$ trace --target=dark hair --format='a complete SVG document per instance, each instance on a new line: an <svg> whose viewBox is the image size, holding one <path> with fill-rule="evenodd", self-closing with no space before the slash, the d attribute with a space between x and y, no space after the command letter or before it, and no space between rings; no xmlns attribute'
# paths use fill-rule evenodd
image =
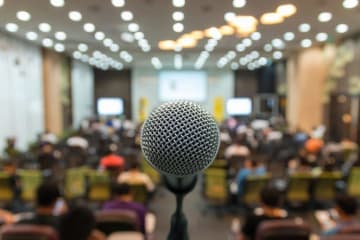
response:
<svg viewBox="0 0 360 240"><path fill-rule="evenodd" d="M85 207L75 207L66 214L60 218L59 230L60 240L87 240L89 237L92 231L96 226L96 222L95 217L91 210Z"/></svg>
<svg viewBox="0 0 360 240"><path fill-rule="evenodd" d="M345 214L352 215L356 215L357 211L357 200L353 197L346 195L338 195L335 200L337 207L341 209Z"/></svg>
<svg viewBox="0 0 360 240"><path fill-rule="evenodd" d="M129 169L138 169L140 166L139 162L137 161L131 161L130 164Z"/></svg>
<svg viewBox="0 0 360 240"><path fill-rule="evenodd" d="M126 183L118 183L114 184L112 188L112 192L114 196L119 196L126 195L130 193L130 185Z"/></svg>
<svg viewBox="0 0 360 240"><path fill-rule="evenodd" d="M278 189L273 186L267 186L263 188L260 193L261 202L265 205L271 207L280 207L282 204L282 196Z"/></svg>
<svg viewBox="0 0 360 240"><path fill-rule="evenodd" d="M61 195L59 189L57 185L53 183L46 182L46 183L41 184L38 188L36 194L36 200L37 206L48 207L54 204Z"/></svg>

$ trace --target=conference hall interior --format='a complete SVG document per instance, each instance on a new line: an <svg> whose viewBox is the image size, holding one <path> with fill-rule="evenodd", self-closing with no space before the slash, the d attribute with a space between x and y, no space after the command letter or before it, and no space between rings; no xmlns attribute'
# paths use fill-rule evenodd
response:
<svg viewBox="0 0 360 240"><path fill-rule="evenodd" d="M0 240L234 240L349 240L360 239L360 60L360 7L359 0L134 0L0 0Z"/></svg>

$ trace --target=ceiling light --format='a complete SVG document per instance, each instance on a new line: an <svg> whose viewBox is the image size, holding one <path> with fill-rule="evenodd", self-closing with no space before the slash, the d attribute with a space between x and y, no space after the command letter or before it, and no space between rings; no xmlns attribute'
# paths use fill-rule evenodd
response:
<svg viewBox="0 0 360 240"><path fill-rule="evenodd" d="M79 51L74 51L73 53L73 57L76 59L80 59L82 55Z"/></svg>
<svg viewBox="0 0 360 240"><path fill-rule="evenodd" d="M94 36L96 40L102 41L105 37L105 34L103 32L99 31L100 32L96 32Z"/></svg>
<svg viewBox="0 0 360 240"><path fill-rule="evenodd" d="M190 34L187 34L178 39L177 44L181 46L181 48L192 48L196 46L197 44L197 40L193 38Z"/></svg>
<svg viewBox="0 0 360 240"><path fill-rule="evenodd" d="M295 36L296 35L292 32L286 32L283 36L284 40L289 41L290 41L294 40Z"/></svg>
<svg viewBox="0 0 360 240"><path fill-rule="evenodd" d="M4 0L0 0L0 6L1 8L4 4Z"/></svg>
<svg viewBox="0 0 360 240"><path fill-rule="evenodd" d="M175 48L176 44L176 42L172 40L163 40L165 41L160 41L158 45L159 49L164 50L173 50Z"/></svg>
<svg viewBox="0 0 360 240"><path fill-rule="evenodd" d="M300 24L298 28L300 32L308 32L312 29L311 28L310 24L306 23L301 23L303 24Z"/></svg>
<svg viewBox="0 0 360 240"><path fill-rule="evenodd" d="M281 51L275 51L273 54L273 58L276 59L281 59L283 55Z"/></svg>
<svg viewBox="0 0 360 240"><path fill-rule="evenodd" d="M283 20L284 20L282 15L276 13L272 13L273 12L269 13L265 13L261 16L260 20L262 24L270 25L271 24L278 24L283 22Z"/></svg>
<svg viewBox="0 0 360 240"><path fill-rule="evenodd" d="M316 40L320 42L323 42L327 40L328 38L328 34L326 33L321 32L323 33L318 33L316 36Z"/></svg>
<svg viewBox="0 0 360 240"><path fill-rule="evenodd" d="M64 45L60 43L56 43L54 47L55 51L60 52L64 52L65 50L65 46Z"/></svg>
<svg viewBox="0 0 360 240"><path fill-rule="evenodd" d="M133 20L133 16L132 12L128 11L123 11L121 14L121 16L122 20L126 21L130 21Z"/></svg>
<svg viewBox="0 0 360 240"><path fill-rule="evenodd" d="M359 2L358 0L344 0L342 4L344 8L345 8L349 9L354 8L358 6Z"/></svg>
<svg viewBox="0 0 360 240"><path fill-rule="evenodd" d="M260 55L258 51L252 51L250 54L251 58L254 59L258 58Z"/></svg>
<svg viewBox="0 0 360 240"><path fill-rule="evenodd" d="M148 46L149 45L147 40L145 39L142 39L138 40L138 45L141 47Z"/></svg>
<svg viewBox="0 0 360 240"><path fill-rule="evenodd" d="M39 35L35 32L27 32L26 34L26 38L31 41L37 40L38 36Z"/></svg>
<svg viewBox="0 0 360 240"><path fill-rule="evenodd" d="M237 8L241 8L245 6L246 4L246 0L233 0L232 5L233 3L233 7Z"/></svg>
<svg viewBox="0 0 360 240"><path fill-rule="evenodd" d="M271 44L265 44L264 47L264 51L269 52L271 52L273 47L272 46Z"/></svg>
<svg viewBox="0 0 360 240"><path fill-rule="evenodd" d="M103 42L104 46L109 47L110 47L113 42L113 40L109 38L107 38L103 40Z"/></svg>
<svg viewBox="0 0 360 240"><path fill-rule="evenodd" d="M155 69L161 69L162 67L161 61L160 61L158 57L152 57L151 60L151 62Z"/></svg>
<svg viewBox="0 0 360 240"><path fill-rule="evenodd" d="M55 7L63 7L65 4L64 0L50 0L50 4Z"/></svg>
<svg viewBox="0 0 360 240"><path fill-rule="evenodd" d="M84 55L81 56L80 60L84 62L88 62L89 58L88 56L84 54Z"/></svg>
<svg viewBox="0 0 360 240"><path fill-rule="evenodd" d="M71 20L76 22L81 21L82 17L81 13L77 11L70 11L68 15L70 19Z"/></svg>
<svg viewBox="0 0 360 240"><path fill-rule="evenodd" d="M184 25L181 23L175 23L173 26L173 31L176 32L183 32L184 28Z"/></svg>
<svg viewBox="0 0 360 240"><path fill-rule="evenodd" d="M193 30L190 34L192 35L192 37L198 40L203 38L204 37L204 33L202 31L196 30L194 32Z"/></svg>
<svg viewBox="0 0 360 240"><path fill-rule="evenodd" d="M16 15L19 20L24 21L28 21L32 18L31 17L30 13L29 13L25 11L18 11Z"/></svg>
<svg viewBox="0 0 360 240"><path fill-rule="evenodd" d="M134 34L134 38L137 40L143 39L144 37L144 33L142 32L137 32Z"/></svg>
<svg viewBox="0 0 360 240"><path fill-rule="evenodd" d="M268 61L265 57L261 57L258 61L259 64L263 66L265 66L266 65Z"/></svg>
<svg viewBox="0 0 360 240"><path fill-rule="evenodd" d="M125 4L125 0L112 0L112 3L114 7L123 7Z"/></svg>
<svg viewBox="0 0 360 240"><path fill-rule="evenodd" d="M246 38L242 40L242 42L246 47L250 47L252 45L252 41L248 38Z"/></svg>
<svg viewBox="0 0 360 240"><path fill-rule="evenodd" d="M174 59L174 65L175 69L181 69L183 65L183 63L182 56L179 54L175 54Z"/></svg>
<svg viewBox="0 0 360 240"><path fill-rule="evenodd" d="M255 32L251 34L251 39L256 41L261 39L261 33L259 32Z"/></svg>
<svg viewBox="0 0 360 240"><path fill-rule="evenodd" d="M248 61L245 57L243 57L239 59L239 63L244 66L245 65L249 62Z"/></svg>
<svg viewBox="0 0 360 240"><path fill-rule="evenodd" d="M318 15L318 20L321 22L327 22L331 20L332 18L332 14L329 12L323 12Z"/></svg>
<svg viewBox="0 0 360 240"><path fill-rule="evenodd" d="M280 39L278 38L276 38L271 41L273 42L271 42L274 47L278 49L283 49L285 46L284 42Z"/></svg>
<svg viewBox="0 0 360 240"><path fill-rule="evenodd" d="M276 13L279 15L283 17L289 17L295 14L297 10L296 6L292 4L283 4L285 5L280 5L278 8L277 6Z"/></svg>
<svg viewBox="0 0 360 240"><path fill-rule="evenodd" d="M110 50L113 52L115 52L119 51L120 48L118 44L113 44L110 46Z"/></svg>
<svg viewBox="0 0 360 240"><path fill-rule="evenodd" d="M180 11L177 11L173 13L172 16L173 20L176 21L182 21L184 18L184 13Z"/></svg>
<svg viewBox="0 0 360 240"><path fill-rule="evenodd" d="M338 24L336 27L336 32L340 33L344 33L347 32L349 28L347 24Z"/></svg>
<svg viewBox="0 0 360 240"><path fill-rule="evenodd" d="M311 46L312 45L312 41L309 39L304 39L301 41L301 45L303 48L307 48Z"/></svg>
<svg viewBox="0 0 360 240"><path fill-rule="evenodd" d="M152 49L151 48L148 44L147 46L143 46L142 49L143 52L148 52Z"/></svg>
<svg viewBox="0 0 360 240"><path fill-rule="evenodd" d="M246 48L244 44L240 43L236 45L236 50L239 52L243 52Z"/></svg>
<svg viewBox="0 0 360 240"><path fill-rule="evenodd" d="M234 34L235 31L234 28L228 25L224 25L220 27L219 30L221 34L226 36Z"/></svg>
<svg viewBox="0 0 360 240"><path fill-rule="evenodd" d="M88 46L86 44L82 43L81 42L78 46L78 50L82 52L86 52L88 50Z"/></svg>
<svg viewBox="0 0 360 240"><path fill-rule="evenodd" d="M228 23L233 26L237 29L238 34L242 36L247 36L253 32L255 32L257 27L258 22L256 18L252 16L237 16L232 20Z"/></svg>
<svg viewBox="0 0 360 240"><path fill-rule="evenodd" d="M211 38L218 40L222 38L222 35L219 29L215 27L213 27L206 29L205 32L206 37Z"/></svg>
<svg viewBox="0 0 360 240"><path fill-rule="evenodd" d="M51 31L51 27L50 24L46 23L40 23L38 27L41 32L45 32L46 33Z"/></svg>
<svg viewBox="0 0 360 240"><path fill-rule="evenodd" d="M172 3L174 7L184 7L185 3L185 0L172 0Z"/></svg>
<svg viewBox="0 0 360 240"><path fill-rule="evenodd" d="M236 17L236 14L232 12L228 12L224 14L224 20L228 22L232 22Z"/></svg>
<svg viewBox="0 0 360 240"><path fill-rule="evenodd" d="M85 23L83 26L84 31L90 33L94 32L95 30L95 25L92 23Z"/></svg>
<svg viewBox="0 0 360 240"><path fill-rule="evenodd" d="M231 65L231 69L233 70L237 70L239 68L239 64L235 62L232 62Z"/></svg>
<svg viewBox="0 0 360 240"><path fill-rule="evenodd" d="M139 31L140 28L138 24L134 23L130 23L128 26L128 30L131 32L135 32Z"/></svg>
<svg viewBox="0 0 360 240"><path fill-rule="evenodd" d="M61 32L56 32L55 35L54 35L57 40L62 41L66 40L67 36L65 32L63 32L59 31Z"/></svg>
<svg viewBox="0 0 360 240"><path fill-rule="evenodd" d="M17 32L18 30L18 25L14 23L7 23L5 27L7 31L12 32Z"/></svg>
<svg viewBox="0 0 360 240"><path fill-rule="evenodd" d="M48 48L53 46L53 40L48 38L44 38L46 39L43 39L42 44L43 46Z"/></svg>

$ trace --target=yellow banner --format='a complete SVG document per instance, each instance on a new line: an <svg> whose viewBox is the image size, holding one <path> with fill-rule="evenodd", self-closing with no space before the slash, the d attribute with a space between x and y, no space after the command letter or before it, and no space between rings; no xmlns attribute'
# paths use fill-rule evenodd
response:
<svg viewBox="0 0 360 240"><path fill-rule="evenodd" d="M224 118L224 101L223 97L215 97L213 101L213 115L216 121L220 123Z"/></svg>
<svg viewBox="0 0 360 240"><path fill-rule="evenodd" d="M138 116L139 122L144 122L146 120L148 112L148 107L149 103L147 98L146 97L142 97L141 99L140 97L139 104Z"/></svg>

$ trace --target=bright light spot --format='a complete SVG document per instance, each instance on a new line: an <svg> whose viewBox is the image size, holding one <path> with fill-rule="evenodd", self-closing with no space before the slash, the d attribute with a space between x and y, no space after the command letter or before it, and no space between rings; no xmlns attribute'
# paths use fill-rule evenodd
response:
<svg viewBox="0 0 360 240"><path fill-rule="evenodd" d="M137 40L143 39L144 37L144 33L140 32L136 32L134 35L134 38Z"/></svg>
<svg viewBox="0 0 360 240"><path fill-rule="evenodd" d="M185 0L172 0L173 6L176 7L184 7L185 5Z"/></svg>
<svg viewBox="0 0 360 240"><path fill-rule="evenodd" d="M246 0L233 0L232 5L233 3L233 7L237 8L241 8L245 6L246 4Z"/></svg>
<svg viewBox="0 0 360 240"><path fill-rule="evenodd" d="M83 27L84 31L90 33L95 31L95 25L92 23L85 23Z"/></svg>
<svg viewBox="0 0 360 240"><path fill-rule="evenodd" d="M173 31L176 32L183 32L184 28L184 25L181 23L175 23L173 26Z"/></svg>
<svg viewBox="0 0 360 240"><path fill-rule="evenodd" d="M251 39L256 41L261 39L261 33L259 32L255 32L251 34Z"/></svg>
<svg viewBox="0 0 360 240"><path fill-rule="evenodd" d="M347 24L338 24L336 27L336 32L340 33L344 33L347 32L349 28Z"/></svg>
<svg viewBox="0 0 360 240"><path fill-rule="evenodd" d="M318 20L321 22L327 22L331 20L332 18L332 14L329 12L323 12L318 15Z"/></svg>
<svg viewBox="0 0 360 240"><path fill-rule="evenodd" d="M224 21L231 22L236 18L236 14L232 12L228 12L224 14L224 18L226 20Z"/></svg>
<svg viewBox="0 0 360 240"><path fill-rule="evenodd" d="M100 32L96 32L94 36L96 40L102 41L105 37L105 34L103 32L99 31Z"/></svg>
<svg viewBox="0 0 360 240"><path fill-rule="evenodd" d="M55 38L60 41L62 41L66 40L67 36L65 32L56 32L55 34Z"/></svg>
<svg viewBox="0 0 360 240"><path fill-rule="evenodd" d="M300 32L308 32L312 29L311 28L310 24L304 23L302 24L300 24L298 29L299 29Z"/></svg>
<svg viewBox="0 0 360 240"><path fill-rule="evenodd" d="M78 50L82 52L86 52L88 50L88 46L86 44L82 43L81 42L78 46Z"/></svg>
<svg viewBox="0 0 360 240"><path fill-rule="evenodd" d="M327 40L328 38L328 34L326 33L321 32L323 33L318 33L316 36L316 40L320 42L323 42Z"/></svg>
<svg viewBox="0 0 360 240"><path fill-rule="evenodd" d="M56 43L54 47L55 51L60 52L64 52L65 50L65 46L64 45L60 43Z"/></svg>
<svg viewBox="0 0 360 240"><path fill-rule="evenodd" d="M184 18L184 13L179 11L177 11L173 13L172 16L173 20L176 21L182 21Z"/></svg>
<svg viewBox="0 0 360 240"><path fill-rule="evenodd" d="M26 34L26 38L31 41L37 40L38 36L39 35L35 32L27 32Z"/></svg>
<svg viewBox="0 0 360 240"><path fill-rule="evenodd" d="M140 28L138 24L134 23L130 23L128 26L128 30L131 32L135 32L139 31Z"/></svg>
<svg viewBox="0 0 360 240"><path fill-rule="evenodd" d="M123 7L125 4L125 0L112 0L112 3L114 7Z"/></svg>
<svg viewBox="0 0 360 240"><path fill-rule="evenodd" d="M123 11L121 14L121 18L125 21L131 21L133 19L133 15L132 12L128 11Z"/></svg>
<svg viewBox="0 0 360 240"><path fill-rule="evenodd" d="M64 0L50 0L50 4L55 7L63 7L65 4Z"/></svg>
<svg viewBox="0 0 360 240"><path fill-rule="evenodd" d="M283 55L281 51L275 51L273 54L273 58L276 59L281 59Z"/></svg>
<svg viewBox="0 0 360 240"><path fill-rule="evenodd" d="M286 41L290 41L294 40L295 36L296 35L292 32L286 32L283 36L283 37Z"/></svg>
<svg viewBox="0 0 360 240"><path fill-rule="evenodd" d="M48 38L44 38L46 39L43 39L42 44L44 47L48 47L48 48L53 46L53 40Z"/></svg>
<svg viewBox="0 0 360 240"><path fill-rule="evenodd" d="M359 2L358 0L344 0L342 4L344 8L345 8L349 9L354 8L358 6Z"/></svg>
<svg viewBox="0 0 360 240"><path fill-rule="evenodd" d="M265 44L264 47L264 51L269 52L271 52L273 48L271 44Z"/></svg>
<svg viewBox="0 0 360 240"><path fill-rule="evenodd" d="M79 20L80 22L82 18L82 14L78 11L70 11L68 15L70 19L70 20L78 22Z"/></svg>
<svg viewBox="0 0 360 240"><path fill-rule="evenodd" d="M312 45L312 41L309 39L304 39L301 41L301 45L303 48L307 48L311 46Z"/></svg>
<svg viewBox="0 0 360 240"><path fill-rule="evenodd" d="M38 27L40 28L38 29L42 32L45 32L46 33L51 31L51 27L50 24L46 23L40 23Z"/></svg>
<svg viewBox="0 0 360 240"><path fill-rule="evenodd" d="M32 18L31 17L30 13L29 13L25 11L18 11L16 15L19 20L24 21L28 21Z"/></svg>
<svg viewBox="0 0 360 240"><path fill-rule="evenodd" d="M5 27L7 31L12 32L17 32L18 30L18 25L14 23L7 23Z"/></svg>

